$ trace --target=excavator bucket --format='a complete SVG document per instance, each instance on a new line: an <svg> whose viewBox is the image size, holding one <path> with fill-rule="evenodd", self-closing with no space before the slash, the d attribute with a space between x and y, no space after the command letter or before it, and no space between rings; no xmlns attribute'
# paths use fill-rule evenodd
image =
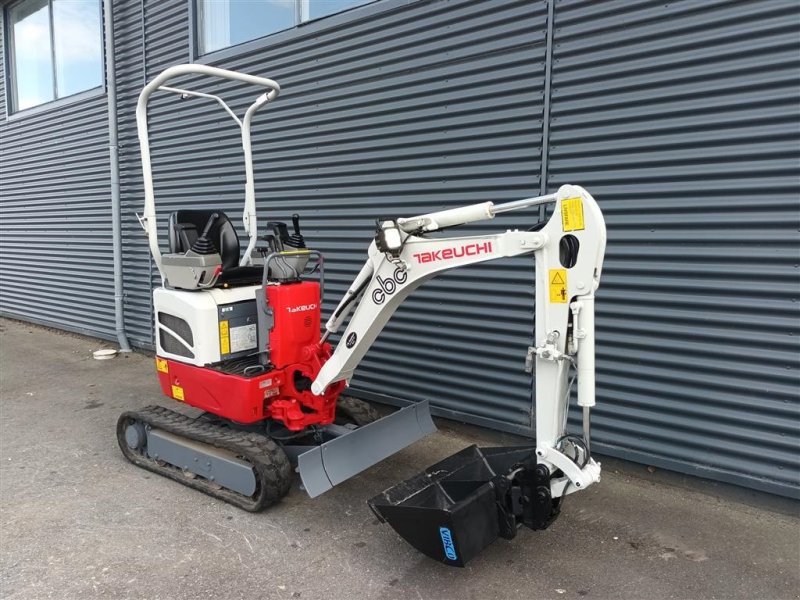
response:
<svg viewBox="0 0 800 600"><path fill-rule="evenodd" d="M482 448L473 445L429 467L422 472L388 489L369 500L369 505L381 522L386 522L402 537L420 552L446 565L462 567L473 557L499 537L510 539L517 533L514 519L503 512L503 503L499 501L510 473L534 455L535 448L531 446Z"/></svg>
<svg viewBox="0 0 800 600"><path fill-rule="evenodd" d="M334 426L326 428L332 439L301 453L297 457L297 468L306 491L311 497L315 497L428 435L436 431L427 400L405 407L385 417L356 429Z"/></svg>

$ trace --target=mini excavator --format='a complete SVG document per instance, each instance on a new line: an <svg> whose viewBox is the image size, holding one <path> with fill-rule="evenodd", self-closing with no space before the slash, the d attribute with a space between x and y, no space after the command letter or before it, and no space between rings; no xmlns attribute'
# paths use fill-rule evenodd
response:
<svg viewBox="0 0 800 600"><path fill-rule="evenodd" d="M368 500L372 511L417 549L441 563L460 567L498 537L513 538L520 526L544 530L558 515L563 497L600 481L600 466L590 453L590 409L595 403L595 358L594 295L599 283L606 241L604 219L592 195L577 185L563 185L556 193L499 204L485 202L417 216L378 219L365 264L321 331L321 308L324 289L324 254L307 246L297 214L291 223L269 221L258 235L250 129L254 114L281 93L276 81L198 64L172 66L157 76L141 91L136 111L145 189L144 215L139 216L163 284L153 292L157 376L164 395L203 412L196 418L155 405L121 414L117 427L118 444L129 462L249 511L259 511L278 502L289 490L296 470L308 495L314 497L435 431L427 401L412 404L381 418L367 402L343 394L358 365L397 308L420 285L444 271L508 257L532 255L535 260L535 341L527 350L525 369L535 374L536 443L517 447L467 448ZM168 218L168 253L159 244L147 116L148 98L157 91L217 101L240 128L246 173L243 225L248 240L243 252L236 229L223 210L190 208L174 211ZM265 88L240 119L220 96L169 85L174 78L201 75L237 81ZM488 235L441 237L438 232L512 212L550 206L549 218L522 229ZM567 432L567 416L574 379L584 422L582 434ZM334 349L328 340L347 323Z"/></svg>

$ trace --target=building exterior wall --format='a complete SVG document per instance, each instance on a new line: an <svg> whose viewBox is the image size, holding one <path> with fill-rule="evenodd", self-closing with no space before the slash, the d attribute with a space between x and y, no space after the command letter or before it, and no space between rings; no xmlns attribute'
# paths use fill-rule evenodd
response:
<svg viewBox="0 0 800 600"><path fill-rule="evenodd" d="M713 469L716 477L797 493L798 480L798 376L800 212L798 85L800 78L800 5L795 2L681 2L662 4L616 0L587 6L583 1L556 2L548 183L553 188L567 181L581 181L600 201L609 230L608 254L597 303L599 399L594 419L598 451L624 454L645 462L703 475Z"/></svg>
<svg viewBox="0 0 800 600"><path fill-rule="evenodd" d="M262 223L300 213L308 241L326 253L328 312L361 265L378 216L404 216L480 201L507 201L550 191L567 182L582 184L598 199L609 223L608 256L598 300L598 400L592 445L603 453L788 495L798 495L798 368L800 364L797 254L798 250L798 5L793 2L627 2L423 0L383 0L210 55L195 57L187 0L115 2L115 24L124 258L126 327L135 346L151 347L150 291L157 282L137 217L143 195L133 107L142 84L168 66L193 60L277 79L285 91L258 115L253 131L257 199ZM1 312L112 338L114 333L105 97L99 96L67 107L0 123L0 212L2 223ZM522 259L454 271L422 287L397 313L353 379L355 394L392 403L430 398L439 414L519 433L532 433L531 386L521 369L533 329L533 263ZM218 207L240 222L244 177L237 128L215 105L166 95L151 101L151 136L157 204L163 231L169 211L185 206ZM194 80L206 90L221 92L240 111L252 100L253 89ZM532 212L529 223L504 217L470 231L494 231L531 225L539 216Z"/></svg>
<svg viewBox="0 0 800 600"><path fill-rule="evenodd" d="M106 99L102 90L50 109L36 110L7 117L6 76L0 82L0 309L5 314L87 334L106 337L114 334L113 273L109 173L109 156ZM5 52L1 52L2 68L5 73ZM0 35L6 35L3 22Z"/></svg>

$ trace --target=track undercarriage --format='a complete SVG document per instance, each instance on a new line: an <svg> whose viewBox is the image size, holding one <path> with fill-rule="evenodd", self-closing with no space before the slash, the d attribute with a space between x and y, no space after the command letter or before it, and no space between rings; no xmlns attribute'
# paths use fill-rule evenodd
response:
<svg viewBox="0 0 800 600"><path fill-rule="evenodd" d="M434 429L426 404L407 407L383 418L367 402L349 397L340 397L337 406L337 418L334 424L293 432L272 421L243 425L206 413L196 419L157 405L123 413L117 423L117 439L124 456L134 464L251 512L258 512L278 502L291 488L294 470L299 471L306 490L313 498L378 460L395 452L410 441L403 436L387 436L385 432L403 430L410 439L429 433ZM357 447L364 451L363 457L353 456L352 449Z"/></svg>
<svg viewBox="0 0 800 600"><path fill-rule="evenodd" d="M194 419L162 407L150 406L140 410L124 412L120 417L117 426L118 443L125 457L134 464L251 512L257 512L274 504L289 492L292 481L292 468L288 457L278 444L264 435L234 429L199 418Z"/></svg>

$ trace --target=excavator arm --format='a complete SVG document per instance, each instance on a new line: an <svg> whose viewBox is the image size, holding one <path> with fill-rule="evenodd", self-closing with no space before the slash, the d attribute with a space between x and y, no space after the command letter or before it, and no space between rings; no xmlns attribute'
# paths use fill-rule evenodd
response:
<svg viewBox="0 0 800 600"><path fill-rule="evenodd" d="M589 456L589 410L595 404L594 355L594 294L599 284L606 242L606 231L602 213L592 196L580 186L564 185L555 194L497 205L490 202L409 218L381 222L368 252L368 259L326 325L325 337L340 330L354 304L355 309L332 356L324 365L312 385L312 391L319 395L333 382L350 379L358 365L392 315L410 294L426 281L447 270L508 257L533 254L535 258L535 287L537 294L535 313L535 344L527 349L526 368L535 371L536 454L539 463L558 476L550 478L551 494L556 498L584 488L599 480L601 467ZM445 228L493 218L498 214L526 209L543 204L554 204L550 219L537 231L510 231L489 235L432 238L425 235ZM566 419L570 392L567 378L572 365L576 369L578 384L578 404L584 409L584 432L582 448L571 447L569 457L565 449Z"/></svg>

